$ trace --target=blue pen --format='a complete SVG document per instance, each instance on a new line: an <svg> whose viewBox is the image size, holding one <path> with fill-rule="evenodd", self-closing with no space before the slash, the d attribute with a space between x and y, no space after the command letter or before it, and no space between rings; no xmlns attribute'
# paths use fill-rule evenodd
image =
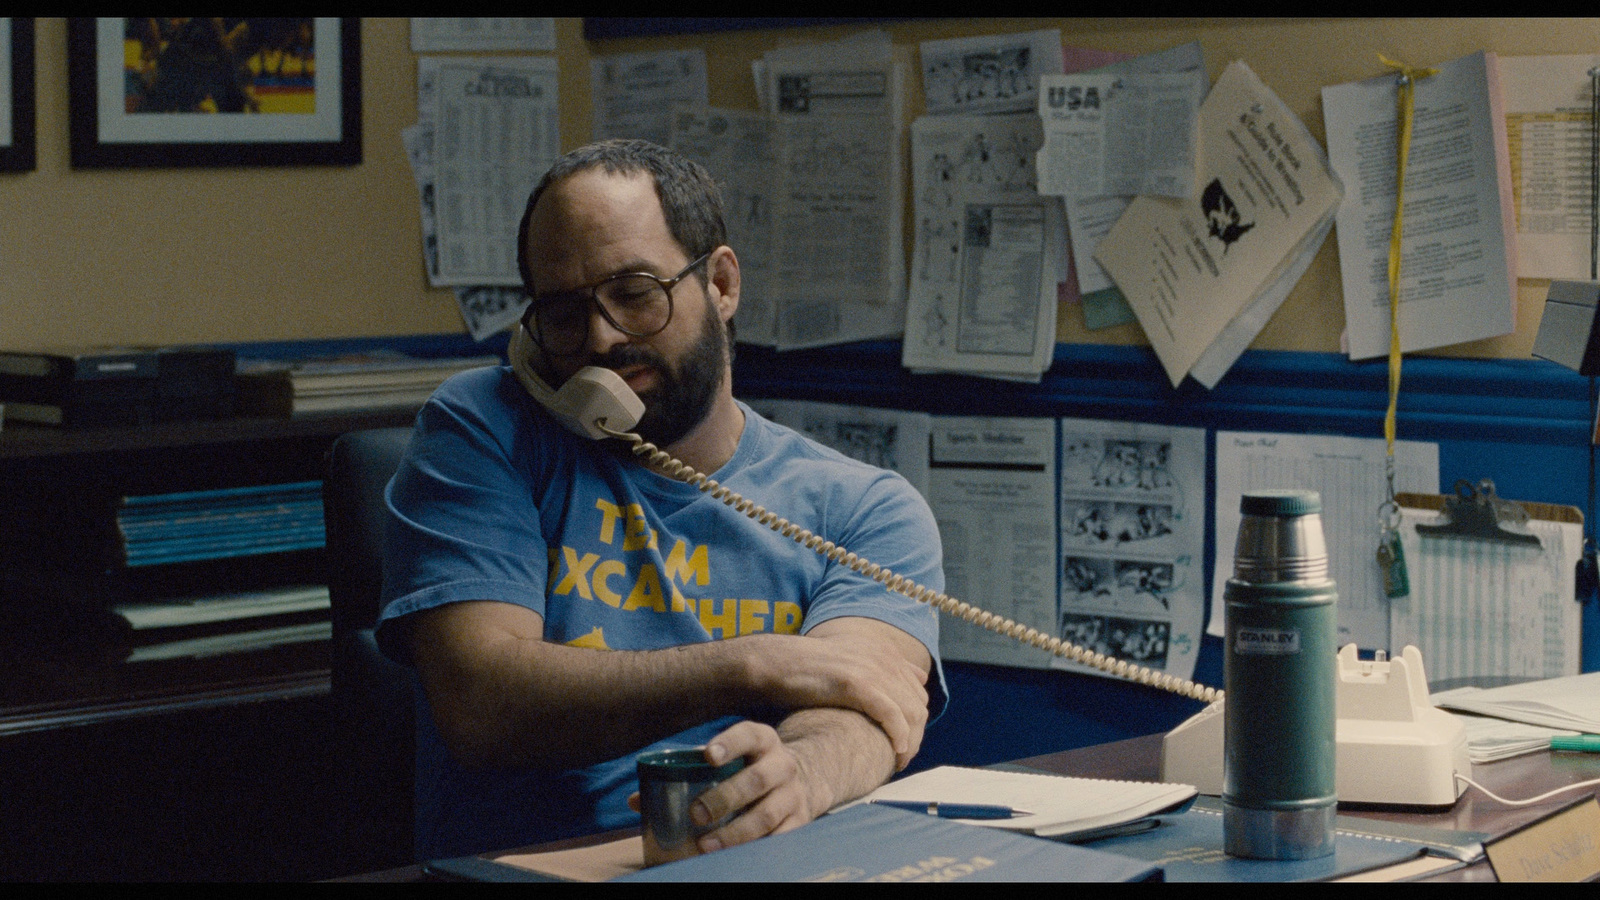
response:
<svg viewBox="0 0 1600 900"><path fill-rule="evenodd" d="M875 804L888 806L945 818L957 818L986 820L991 819L1003 819L1031 815L1032 813L1006 806L982 804L944 803L934 801L880 800L870 801Z"/></svg>

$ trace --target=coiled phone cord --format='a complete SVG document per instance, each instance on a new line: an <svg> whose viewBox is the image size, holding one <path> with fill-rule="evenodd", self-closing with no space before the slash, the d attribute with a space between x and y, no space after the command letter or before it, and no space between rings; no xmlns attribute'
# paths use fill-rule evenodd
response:
<svg viewBox="0 0 1600 900"><path fill-rule="evenodd" d="M1223 693L1215 688L1124 661L1081 647L933 590L871 562L767 510L680 461L638 435L609 429L602 419L595 424L609 436L630 442L630 452L655 468L693 486L770 529L819 554L919 602L926 603L947 614L1078 663L1139 683L1210 704L1222 698Z"/></svg>

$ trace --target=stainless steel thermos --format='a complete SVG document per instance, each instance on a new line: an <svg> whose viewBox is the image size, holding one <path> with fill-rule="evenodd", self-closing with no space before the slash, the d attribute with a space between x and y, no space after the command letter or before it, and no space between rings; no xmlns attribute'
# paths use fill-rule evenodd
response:
<svg viewBox="0 0 1600 900"><path fill-rule="evenodd" d="M1224 850L1232 856L1266 859L1311 859L1334 853L1336 722L1336 585L1329 576L1320 495L1313 491L1250 491L1242 495L1233 576L1225 585Z"/></svg>

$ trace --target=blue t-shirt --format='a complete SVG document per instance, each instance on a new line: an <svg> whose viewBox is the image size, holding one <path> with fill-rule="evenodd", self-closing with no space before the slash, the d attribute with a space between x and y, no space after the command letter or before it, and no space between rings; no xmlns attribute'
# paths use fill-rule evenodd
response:
<svg viewBox="0 0 1600 900"><path fill-rule="evenodd" d="M566 431L529 398L506 367L474 370L449 379L422 409L410 447L389 487L384 600L377 638L387 655L408 663L402 630L391 623L414 612L457 601L493 600L517 603L543 615L545 639L599 649L648 650L764 632L798 635L833 617L860 616L885 621L921 640L934 660L929 718L942 711L945 701L935 612L791 541L692 487L640 467L620 441L597 443ZM746 423L734 456L714 476L720 483L859 555L938 591L943 588L938 531L925 501L901 476L848 459L741 406ZM420 857L457 855L554 839L637 823L625 800L636 789L634 755L564 772L469 770L454 764L435 729L425 696L419 691L417 779L417 849ZM651 747L698 746L737 720L729 717L672 736Z"/></svg>

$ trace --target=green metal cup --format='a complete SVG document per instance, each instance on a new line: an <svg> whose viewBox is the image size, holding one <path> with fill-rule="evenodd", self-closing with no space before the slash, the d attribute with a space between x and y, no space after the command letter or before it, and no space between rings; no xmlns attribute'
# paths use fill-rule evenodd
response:
<svg viewBox="0 0 1600 900"><path fill-rule="evenodd" d="M689 815L691 804L700 794L733 776L744 767L744 759L736 758L718 767L706 760L704 747L654 751L640 754L636 761L640 793L644 865L650 866L698 855L697 839L725 823L731 816L703 827L693 826Z"/></svg>

